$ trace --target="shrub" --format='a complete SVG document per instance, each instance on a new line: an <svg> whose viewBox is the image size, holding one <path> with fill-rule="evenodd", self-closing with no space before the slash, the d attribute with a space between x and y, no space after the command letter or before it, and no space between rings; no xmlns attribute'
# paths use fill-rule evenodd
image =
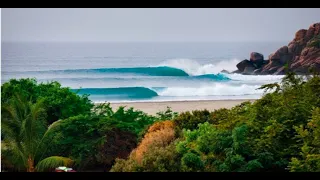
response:
<svg viewBox="0 0 320 180"><path fill-rule="evenodd" d="M52 145L50 148L52 154L62 154L71 156L76 162L78 170L89 169L93 168L107 170L112 166L116 158L126 158L136 146L137 142L137 137L145 127L153 123L156 119L140 111L136 111L131 108L125 111L123 107L121 107L115 112L110 108L110 104L101 104L94 108L91 114L84 115L80 115L63 120L59 128L55 132L50 143Z"/></svg>
<svg viewBox="0 0 320 180"><path fill-rule="evenodd" d="M303 141L303 145L301 148L301 156L292 158L289 167L291 172L320 172L320 138L319 140L320 134L320 108L316 108L313 110L313 114L311 119L307 124L306 126L301 125L295 129L298 133L297 138Z"/></svg>
<svg viewBox="0 0 320 180"><path fill-rule="evenodd" d="M133 152L133 158L140 164L141 164L143 159L144 153L146 153L150 148L151 147L163 147L167 145L175 139L175 135L173 122L171 121L164 121L162 122L158 122L153 125L149 128L148 132L144 137L140 144L139 145Z"/></svg>
<svg viewBox="0 0 320 180"><path fill-rule="evenodd" d="M36 80L27 78L29 79L21 79L17 80L12 78L9 82L4 83L1 87L1 102L4 103L8 102L12 99L15 94L19 94L26 97L29 100L34 103L40 99L44 99L44 103L47 115L47 120L49 124L59 119L63 119L81 114L85 114L90 113L90 111L93 106L87 95L80 96L75 93L70 91L70 89L66 87L62 87L59 83L55 81L47 83L42 83L38 84Z"/></svg>
<svg viewBox="0 0 320 180"><path fill-rule="evenodd" d="M201 110L195 110L190 113L189 111L181 113L179 116L174 119L174 122L177 127L181 129L188 129L192 130L196 128L199 123L203 123L209 121L210 117L210 112L207 110L199 111Z"/></svg>
<svg viewBox="0 0 320 180"><path fill-rule="evenodd" d="M136 171L138 168L142 171L150 171L154 170L159 171L168 171L167 167L161 162L166 161L164 158L174 154L172 151L173 146L172 142L175 140L175 136L174 125L172 121L161 121L163 122L158 122L149 127L148 131L145 135L141 142L136 149L134 149L127 160L117 160L114 166L111 171ZM159 163L157 164L149 165L153 160ZM166 156L160 157L156 154L162 154ZM175 164L173 162L169 164ZM172 145L169 147L170 144Z"/></svg>

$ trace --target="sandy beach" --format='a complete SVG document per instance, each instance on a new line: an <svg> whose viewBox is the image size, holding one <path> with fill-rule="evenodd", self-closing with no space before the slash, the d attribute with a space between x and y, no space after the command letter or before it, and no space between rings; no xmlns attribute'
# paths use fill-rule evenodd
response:
<svg viewBox="0 0 320 180"><path fill-rule="evenodd" d="M161 111L165 111L168 105L172 110L176 112L182 112L196 110L201 110L206 109L211 111L216 109L223 108L231 108L234 106L246 101L250 101L252 102L255 100L249 99L245 99L243 100L213 100L191 101L178 101L156 102L139 102L117 103L111 103L111 106L114 110L121 106L126 106L127 108L132 107L143 111L149 114L154 115L158 112Z"/></svg>

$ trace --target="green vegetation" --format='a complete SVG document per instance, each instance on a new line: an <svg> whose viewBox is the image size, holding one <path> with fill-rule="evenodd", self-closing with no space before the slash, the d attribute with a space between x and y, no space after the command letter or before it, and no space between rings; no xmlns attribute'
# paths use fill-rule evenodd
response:
<svg viewBox="0 0 320 180"><path fill-rule="evenodd" d="M75 167L79 170L90 169L101 169L105 170L110 166L111 166L116 157L126 157L136 145L139 136L147 126L155 122L157 118L147 115L140 111L135 111L131 108L126 110L122 107L115 112L110 108L109 104L101 104L95 108L91 115L79 115L62 120L59 127L52 133L52 137L49 144L52 144L50 152L48 155L52 155L57 154L65 156L69 156L76 161Z"/></svg>
<svg viewBox="0 0 320 180"><path fill-rule="evenodd" d="M56 156L48 157L44 159L44 153L47 148L43 141L51 132L54 127L46 128L45 123L45 112L43 108L43 101L39 100L34 104L26 100L23 96L17 95L12 98L7 104L2 104L2 119L1 123L2 131L5 135L5 139L3 143L2 156L4 156L7 161L19 171L26 171L28 172L41 171L54 168L60 165L70 165L74 162L68 158Z"/></svg>
<svg viewBox="0 0 320 180"><path fill-rule="evenodd" d="M53 81L55 82L37 84L37 81L34 79L22 79L18 80L12 79L8 82L4 83L1 87L1 102L2 104L7 102L14 97L15 94L20 94L24 96L29 100L34 103L39 99L44 99L44 107L46 110L47 118L46 118L49 124L60 119L63 119L81 114L85 114L90 113L90 110L93 106L87 95L79 96L72 92L71 92L69 88L62 87L58 82Z"/></svg>
<svg viewBox="0 0 320 180"><path fill-rule="evenodd" d="M44 84L37 84L35 80L29 79L13 80L2 85L2 150L2 169L9 171L41 171L48 171L61 164L71 166L78 171L98 170L116 172L151 172L155 171L164 172L176 171L185 172L193 171L198 172L273 172L277 171L304 172L320 172L320 76L315 74L304 78L296 76L289 72L283 79L281 83L268 84L261 87L266 90L266 94L254 103L248 102L243 103L230 109L208 110L185 112L179 115L169 110L160 112L154 117L132 108L126 109L122 107L114 111L109 104L102 104L95 106L88 100L87 96L78 96L67 88L62 88L59 83L55 82Z"/></svg>
<svg viewBox="0 0 320 180"><path fill-rule="evenodd" d="M291 172L300 171L309 172L320 171L320 136L319 132L320 96L320 77L317 75L310 76L305 80L289 72L280 84L273 84L265 85L261 88L268 90L273 89L273 91L266 94L260 99L253 103L247 102L241 104L230 109L221 109L210 112L206 110L202 111L185 112L173 119L176 137L170 144L160 147L156 150L146 151L140 158L140 162L146 162L150 159L154 159L152 165L141 163L130 156L127 160L117 159L111 171L177 171L186 172L190 171L201 172L240 172L293 171ZM169 153L171 158L163 160ZM159 157L159 152L164 153Z"/></svg>

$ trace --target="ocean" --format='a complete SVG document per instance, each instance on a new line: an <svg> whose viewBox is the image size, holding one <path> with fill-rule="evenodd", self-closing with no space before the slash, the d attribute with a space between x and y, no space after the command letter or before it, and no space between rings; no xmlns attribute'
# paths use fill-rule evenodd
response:
<svg viewBox="0 0 320 180"><path fill-rule="evenodd" d="M89 42L85 43L35 42L31 43L23 42L2 42L2 53L1 80L2 84L12 78L35 78L40 82L59 81L63 87L71 87L71 90L79 94L90 94L89 98L94 102L108 102L169 101L202 100L257 99L263 95L263 90L256 90L262 85L268 83L279 82L283 76L275 76L271 75L259 76L220 73L222 69L230 71L236 70L236 64L244 59L249 59L250 53L254 51L262 53L266 57L280 47L286 44L286 42L250 42L196 43L189 42L185 43L151 43L147 42L135 43L97 43Z"/></svg>

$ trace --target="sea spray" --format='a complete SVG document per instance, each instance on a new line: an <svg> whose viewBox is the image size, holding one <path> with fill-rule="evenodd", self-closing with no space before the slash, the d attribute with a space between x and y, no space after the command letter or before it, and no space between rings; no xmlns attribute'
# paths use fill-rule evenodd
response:
<svg viewBox="0 0 320 180"><path fill-rule="evenodd" d="M169 59L159 64L158 66L166 66L176 68L183 70L189 74L190 75L198 75L211 74L215 74L219 73L223 70L232 71L236 70L236 65L239 61L238 59L234 59L221 61L213 61L213 63L207 64L202 65L195 60L189 59Z"/></svg>

